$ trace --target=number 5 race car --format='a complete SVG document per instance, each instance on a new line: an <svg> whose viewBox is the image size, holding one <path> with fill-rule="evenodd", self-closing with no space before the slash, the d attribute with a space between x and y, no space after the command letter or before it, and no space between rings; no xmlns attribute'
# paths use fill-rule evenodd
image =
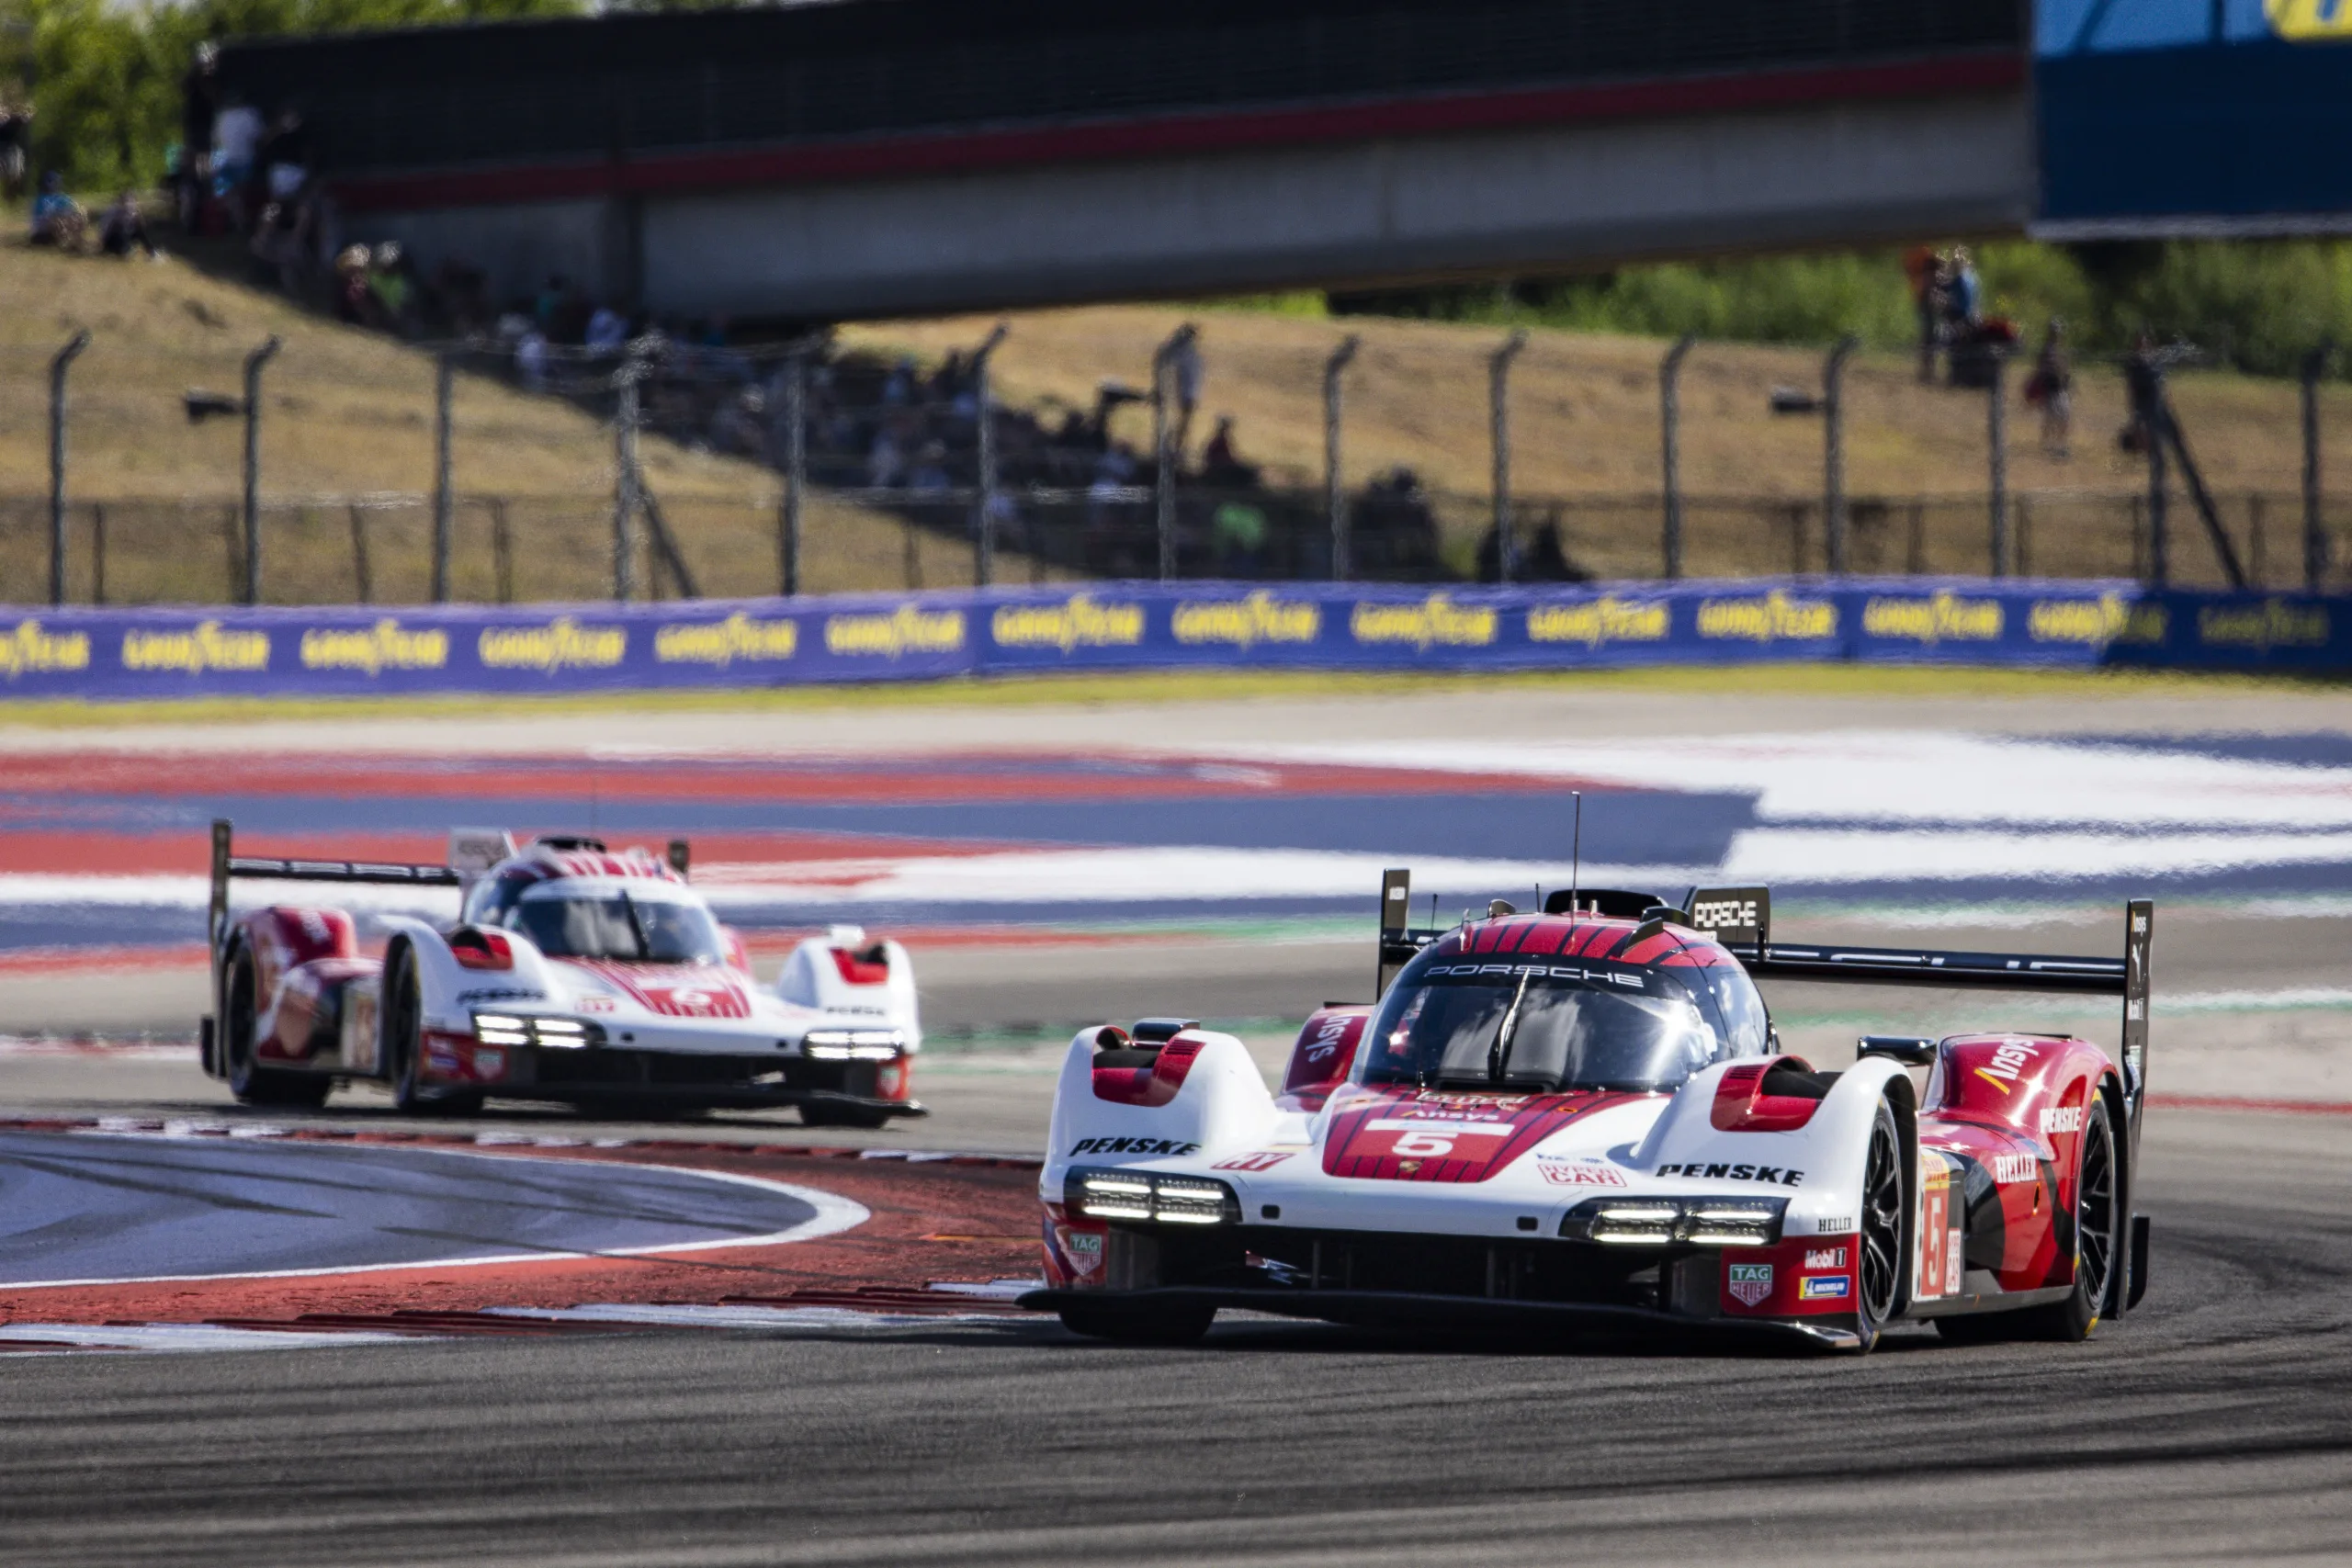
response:
<svg viewBox="0 0 2352 1568"><path fill-rule="evenodd" d="M2148 1223L2132 1209L2146 1044L2152 905L2129 904L2122 959L1810 947L1772 942L1766 888L1694 890L1679 909L1639 893L1555 894L1538 915L1501 904L1450 931L1406 930L1408 877L1391 871L1384 886L1381 959L1375 1004L1327 1004L1306 1022L1279 1094L1270 1093L1240 1041L1177 1018L1087 1029L1072 1042L1059 1081L1043 1181L1046 1287L1020 1298L1084 1335L1165 1342L1196 1339L1226 1306L1360 1325L1726 1330L1866 1352L1891 1324L1928 1320L1952 1340L2025 1337L2077 1341L2146 1288ZM2124 999L2120 1066L2085 1039L2000 1030L1930 1039L1868 1035L1851 1068L1824 1073L1781 1051L1757 978L2120 994Z"/></svg>
<svg viewBox="0 0 2352 1568"><path fill-rule="evenodd" d="M688 845L673 840L666 863L638 848L614 853L595 838L544 836L519 852L506 834L453 833L449 866L238 857L228 821L214 823L209 931L215 1010L201 1029L203 1067L248 1104L317 1108L339 1081L381 1081L403 1111L466 1114L490 1096L610 1107L797 1108L808 1124L873 1127L926 1111L910 1098L912 1060L922 1043L914 983L905 949L847 926L795 948L772 992L754 984L742 943L686 882ZM404 914L381 917L388 938L381 961L359 954L353 915L340 908L277 905L230 916L229 886L240 878L461 889L461 917L446 930Z"/></svg>

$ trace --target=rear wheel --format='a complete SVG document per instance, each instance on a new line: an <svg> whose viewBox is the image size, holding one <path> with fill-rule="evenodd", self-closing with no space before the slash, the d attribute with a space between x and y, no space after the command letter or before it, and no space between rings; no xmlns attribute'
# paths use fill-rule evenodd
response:
<svg viewBox="0 0 2352 1568"><path fill-rule="evenodd" d="M263 1067L256 1063L257 976L250 953L240 947L231 964L222 1014L221 1047L229 1087L239 1101L252 1106L288 1109L316 1109L323 1104L333 1086L330 1076Z"/></svg>
<svg viewBox="0 0 2352 1568"><path fill-rule="evenodd" d="M403 944L395 951L384 973L380 1004L386 1061L395 1108L411 1114L470 1115L481 1109L481 1095L428 1086L422 1078L424 1048L421 987L412 950Z"/></svg>
<svg viewBox="0 0 2352 1568"><path fill-rule="evenodd" d="M1123 1303L1086 1303L1063 1305L1057 1313L1066 1328L1081 1336L1128 1344L1169 1346L1182 1346L1199 1342L1214 1322L1216 1309L1212 1306L1165 1304L1145 1305Z"/></svg>
<svg viewBox="0 0 2352 1568"><path fill-rule="evenodd" d="M2072 1293L2064 1301L2007 1313L1938 1319L1938 1327L1946 1338L1962 1344L2010 1339L2041 1339L2076 1344L2088 1338L2109 1307L2117 1279L2116 1265L2122 1225L2119 1201L2118 1165L2112 1125L2105 1101L2095 1098L2086 1115L2079 1147L2073 1224L2076 1277Z"/></svg>

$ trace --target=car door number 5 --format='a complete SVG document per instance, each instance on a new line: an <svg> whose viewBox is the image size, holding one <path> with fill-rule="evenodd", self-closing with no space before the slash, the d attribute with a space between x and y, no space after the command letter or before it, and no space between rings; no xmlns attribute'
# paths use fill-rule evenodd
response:
<svg viewBox="0 0 2352 1568"><path fill-rule="evenodd" d="M1449 1135L1444 1136L1420 1132L1408 1132L1399 1135L1393 1145L1391 1153L1399 1157L1438 1157L1450 1155L1454 1148L1454 1139Z"/></svg>

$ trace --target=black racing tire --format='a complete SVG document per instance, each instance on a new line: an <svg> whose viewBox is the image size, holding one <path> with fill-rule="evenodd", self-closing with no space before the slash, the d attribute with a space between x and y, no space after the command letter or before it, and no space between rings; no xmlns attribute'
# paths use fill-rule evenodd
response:
<svg viewBox="0 0 2352 1568"><path fill-rule="evenodd" d="M2071 1222L2076 1263L2075 1288L2065 1300L2010 1312L1937 1319L1939 1333L1954 1343L1979 1344L2016 1339L2078 1343L2088 1339L2112 1306L2124 1228L2119 1206L2120 1173L2112 1122L2105 1100L2095 1098L2086 1115L2078 1149L2075 1208Z"/></svg>
<svg viewBox="0 0 2352 1568"><path fill-rule="evenodd" d="M1124 1344L1175 1347L1195 1344L1205 1335L1217 1314L1215 1306L1184 1304L1138 1304L1124 1303L1086 1303L1066 1304L1057 1309L1063 1325L1076 1335Z"/></svg>
<svg viewBox="0 0 2352 1568"><path fill-rule="evenodd" d="M1903 1137L1892 1105L1882 1097L1874 1118L1867 1151L1857 1244L1857 1308L1864 1350L1873 1347L1880 1330L1901 1310L1909 1250L1906 1240L1908 1205Z"/></svg>
<svg viewBox="0 0 2352 1568"><path fill-rule="evenodd" d="M403 942L393 949L384 971L379 1003L385 1065L395 1109L411 1115L466 1116L479 1112L483 1103L481 1095L431 1087L422 1082L423 1020L421 990L412 950Z"/></svg>
<svg viewBox="0 0 2352 1568"><path fill-rule="evenodd" d="M249 952L240 945L231 960L224 989L220 1032L223 1070L232 1094L241 1103L260 1108L315 1110L323 1105L334 1085L331 1076L264 1067L256 1064L255 1022L258 1011L256 971Z"/></svg>
<svg viewBox="0 0 2352 1568"><path fill-rule="evenodd" d="M886 1128L890 1119L890 1112L885 1110L831 1101L803 1102L798 1108L802 1124L813 1127L834 1127L872 1131Z"/></svg>

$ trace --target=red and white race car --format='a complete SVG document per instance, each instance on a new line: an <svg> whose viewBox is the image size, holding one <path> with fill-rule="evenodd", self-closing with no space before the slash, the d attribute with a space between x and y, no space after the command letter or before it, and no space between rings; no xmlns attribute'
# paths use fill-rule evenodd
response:
<svg viewBox="0 0 2352 1568"><path fill-rule="evenodd" d="M237 857L227 821L214 823L210 935L215 1012L202 1021L202 1065L248 1104L316 1108L339 1082L378 1080L407 1111L471 1112L489 1096L610 1107L797 1108L808 1124L880 1127L892 1118L926 1113L911 1097L912 1060L922 1046L915 985L904 947L846 926L797 944L772 990L755 983L740 936L718 922L686 879L687 844L673 840L666 862L639 848L615 852L595 838L547 836L520 850L503 834L454 833L449 866ZM445 928L404 913L379 917L387 939L381 960L360 954L354 915L343 908L277 905L231 915L230 884L243 878L460 889L460 918Z"/></svg>
<svg viewBox="0 0 2352 1568"><path fill-rule="evenodd" d="M1502 905L1448 931L1407 931L1404 873L1384 886L1381 978L1402 966L1377 1003L1323 1006L1303 1028L1280 1093L1270 1092L1241 1041L1175 1018L1082 1031L1064 1061L1042 1180L1046 1287L1021 1298L1087 1335L1161 1341L1194 1339L1226 1306L1363 1325L1732 1330L1866 1351L1892 1324L1930 1320L1948 1339L2025 1336L2076 1340L2138 1301L2147 1282L2147 1222L2133 1213L2146 1043L2151 905L2130 904L2121 959L1800 946L1771 941L1767 889L1694 890L1679 908L1638 892L1555 896L1538 915ZM2116 1059L2087 1040L2000 1028L1932 1039L1866 1035L1851 1068L1825 1073L1781 1051L1757 978L2115 993L2125 1001Z"/></svg>

